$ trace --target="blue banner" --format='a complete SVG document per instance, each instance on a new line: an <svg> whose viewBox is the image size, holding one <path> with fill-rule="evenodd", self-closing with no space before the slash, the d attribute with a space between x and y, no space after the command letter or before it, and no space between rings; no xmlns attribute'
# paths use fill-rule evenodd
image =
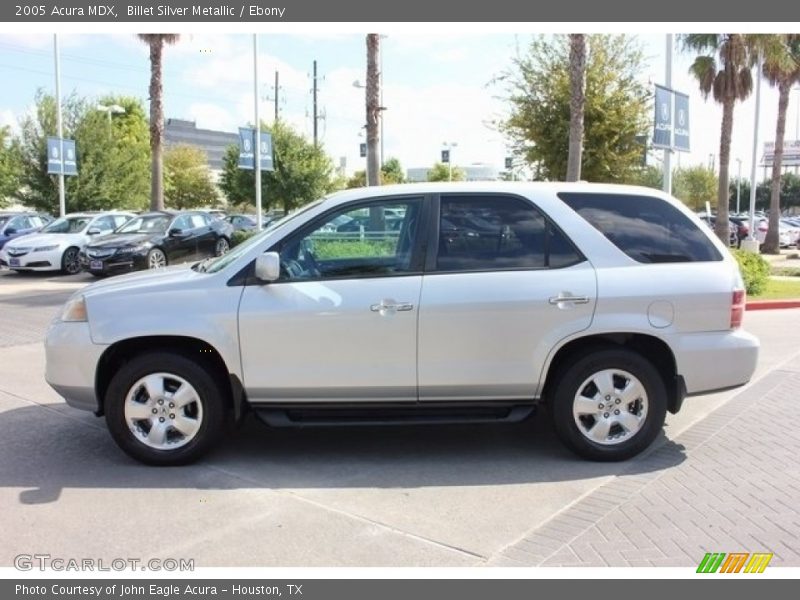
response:
<svg viewBox="0 0 800 600"><path fill-rule="evenodd" d="M660 148L672 148L672 91L656 84L655 89L655 111L653 141L653 147Z"/></svg>
<svg viewBox="0 0 800 600"><path fill-rule="evenodd" d="M56 137L47 137L47 151L48 155L47 172L49 174L77 175L77 164L76 145L74 140L67 139L63 139Z"/></svg>
<svg viewBox="0 0 800 600"><path fill-rule="evenodd" d="M674 111L675 115L673 128L674 138L673 143L676 150L690 152L690 141L689 100L689 96L679 92L674 92Z"/></svg>
<svg viewBox="0 0 800 600"><path fill-rule="evenodd" d="M250 128L239 128L239 151L240 149L238 168L254 170L255 160L255 130ZM271 134L267 132L260 132L261 170L274 171L273 157L272 140Z"/></svg>

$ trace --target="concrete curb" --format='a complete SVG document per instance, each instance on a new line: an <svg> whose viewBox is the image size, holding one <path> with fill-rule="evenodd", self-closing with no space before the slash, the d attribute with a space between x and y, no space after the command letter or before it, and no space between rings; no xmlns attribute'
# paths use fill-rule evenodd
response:
<svg viewBox="0 0 800 600"><path fill-rule="evenodd" d="M746 310L760 310L777 309L800 308L800 299L783 299L779 300L748 300L746 303Z"/></svg>

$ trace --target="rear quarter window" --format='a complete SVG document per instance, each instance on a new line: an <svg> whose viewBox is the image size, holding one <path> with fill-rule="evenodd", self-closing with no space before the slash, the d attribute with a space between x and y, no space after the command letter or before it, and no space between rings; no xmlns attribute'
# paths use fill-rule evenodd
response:
<svg viewBox="0 0 800 600"><path fill-rule="evenodd" d="M641 195L591 193L587 192L573 193L562 192L557 196L628 256L641 263L660 263L720 261L722 256L707 234L700 229L697 224L676 208L660 198Z"/></svg>

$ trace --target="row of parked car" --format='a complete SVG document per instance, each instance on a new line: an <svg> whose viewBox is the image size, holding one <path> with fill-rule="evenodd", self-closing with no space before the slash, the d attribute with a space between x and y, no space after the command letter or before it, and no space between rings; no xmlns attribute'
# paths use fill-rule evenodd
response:
<svg viewBox="0 0 800 600"><path fill-rule="evenodd" d="M223 254L229 250L234 226L224 219L205 211L174 211L166 210L139 214L121 211L72 213L54 220L44 215L29 213L8 213L0 216L0 265L16 271L59 271L65 274L76 274L84 270L98 277L137 270L158 268L177 263L198 260Z"/></svg>
<svg viewBox="0 0 800 600"><path fill-rule="evenodd" d="M800 242L800 217L782 217L779 222L779 244L781 248L797 247ZM734 215L729 217L729 245L735 247L740 246L742 241L748 237L750 232L750 220L749 215ZM768 217L756 214L755 221L755 237L761 244L765 240L768 229ZM707 215L701 212L698 216L712 228L714 228L716 221L715 215Z"/></svg>

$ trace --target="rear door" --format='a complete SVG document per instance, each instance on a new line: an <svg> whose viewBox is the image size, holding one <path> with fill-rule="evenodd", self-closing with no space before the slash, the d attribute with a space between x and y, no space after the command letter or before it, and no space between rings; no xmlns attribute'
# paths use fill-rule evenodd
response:
<svg viewBox="0 0 800 600"><path fill-rule="evenodd" d="M418 364L420 401L487 400L530 400L539 394L539 376L549 351L560 339L589 327L596 301L595 271L563 233L527 200L517 196L498 194L443 194L439 203L434 203L434 242L429 248L420 302Z"/></svg>

